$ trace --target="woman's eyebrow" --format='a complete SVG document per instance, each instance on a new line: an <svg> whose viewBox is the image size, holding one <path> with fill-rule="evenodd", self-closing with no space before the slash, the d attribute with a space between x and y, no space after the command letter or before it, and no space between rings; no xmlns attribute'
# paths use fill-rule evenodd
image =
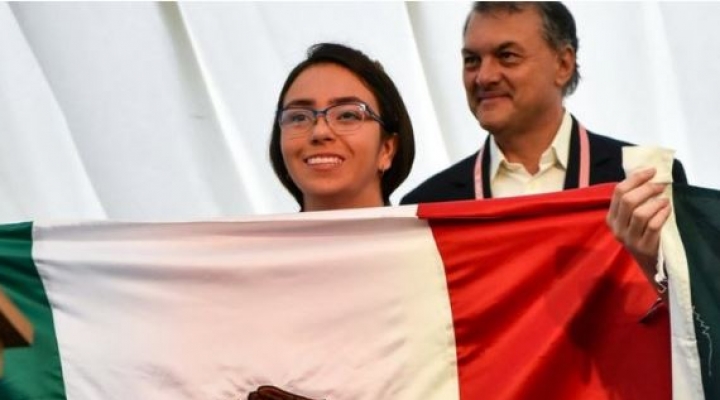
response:
<svg viewBox="0 0 720 400"><path fill-rule="evenodd" d="M283 108L292 107L312 107L316 105L316 101L311 99L305 99L301 98L299 99L295 99L285 104ZM365 103L367 102L355 96L344 96L342 97L334 98L329 101L329 105L335 105L340 104L360 102Z"/></svg>
<svg viewBox="0 0 720 400"><path fill-rule="evenodd" d="M365 103L365 101L355 96L344 96L346 97L341 97L333 99L329 102L332 104L338 104L347 103L358 102Z"/></svg>
<svg viewBox="0 0 720 400"><path fill-rule="evenodd" d="M295 99L289 102L284 104L283 108L292 107L310 107L315 105L315 101L310 99L304 99L300 98L302 99Z"/></svg>

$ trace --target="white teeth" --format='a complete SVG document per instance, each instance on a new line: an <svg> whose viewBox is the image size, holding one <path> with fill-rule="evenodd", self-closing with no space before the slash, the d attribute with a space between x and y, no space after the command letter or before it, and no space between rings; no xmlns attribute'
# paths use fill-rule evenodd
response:
<svg viewBox="0 0 720 400"><path fill-rule="evenodd" d="M322 156L320 157L313 157L306 160L307 165L329 164L340 164L342 161L342 159L338 157Z"/></svg>

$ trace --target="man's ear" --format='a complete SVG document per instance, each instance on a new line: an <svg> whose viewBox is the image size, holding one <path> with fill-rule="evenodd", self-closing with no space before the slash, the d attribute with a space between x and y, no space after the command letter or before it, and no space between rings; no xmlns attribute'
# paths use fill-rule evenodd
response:
<svg viewBox="0 0 720 400"><path fill-rule="evenodd" d="M565 87L572 77L576 68L576 53L570 45L566 45L557 51L557 65L555 82L557 86L561 88Z"/></svg>

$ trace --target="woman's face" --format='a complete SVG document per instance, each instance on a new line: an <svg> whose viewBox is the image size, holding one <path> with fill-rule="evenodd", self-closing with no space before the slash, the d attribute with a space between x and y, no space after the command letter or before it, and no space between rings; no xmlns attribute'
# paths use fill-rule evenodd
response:
<svg viewBox="0 0 720 400"><path fill-rule="evenodd" d="M304 203L306 211L377 206L383 205L381 189L381 171L389 170L397 145L397 137L383 138L380 123L369 117L362 121L357 128L351 131L340 131L330 126L324 114L304 133L289 133L288 129L281 132L281 152L290 177L303 193ZM329 63L310 66L299 75L287 91L283 103L283 108L322 110L339 104L364 103L375 113L379 114L379 107L374 95L356 75L339 65ZM353 117L342 114L336 121Z"/></svg>

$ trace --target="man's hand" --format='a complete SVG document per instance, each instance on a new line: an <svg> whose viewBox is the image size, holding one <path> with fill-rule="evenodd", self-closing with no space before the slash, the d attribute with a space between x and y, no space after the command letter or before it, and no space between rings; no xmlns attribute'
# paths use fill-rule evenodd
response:
<svg viewBox="0 0 720 400"><path fill-rule="evenodd" d="M665 189L666 185L649 182L655 174L655 169L649 169L634 173L617 185L614 191L609 212L606 219L608 225L615 236L633 256L639 264L648 279L655 285L654 277L657 263L661 228L670 215L671 207L668 199L656 197Z"/></svg>
<svg viewBox="0 0 720 400"><path fill-rule="evenodd" d="M308 398L285 391L273 386L264 385L259 387L254 391L248 394L247 400L313 400Z"/></svg>

